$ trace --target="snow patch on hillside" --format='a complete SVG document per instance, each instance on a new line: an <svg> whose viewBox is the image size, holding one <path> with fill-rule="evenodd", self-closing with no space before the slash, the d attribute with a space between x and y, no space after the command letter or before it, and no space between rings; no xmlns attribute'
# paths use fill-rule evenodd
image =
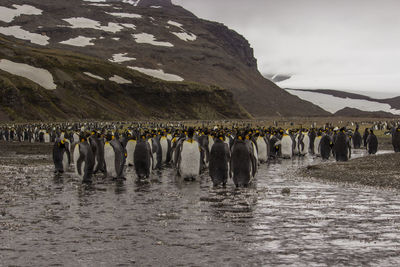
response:
<svg viewBox="0 0 400 267"><path fill-rule="evenodd" d="M111 23L113 22L108 23L108 26L101 26L100 22L86 18L82 17L72 17L74 18L62 19L67 22L72 26L68 26L71 28L86 28L104 31L109 32L116 33L122 30L123 28L122 26L117 23Z"/></svg>
<svg viewBox="0 0 400 267"><path fill-rule="evenodd" d="M184 79L178 75L166 73L161 69L155 70L157 69L149 69L137 67L128 67L128 68L141 72L145 74L162 80L169 81L183 81Z"/></svg>
<svg viewBox="0 0 400 267"><path fill-rule="evenodd" d="M129 80L123 78L117 75L112 76L114 77L109 78L109 80L117 83L118 84L131 84L133 83Z"/></svg>
<svg viewBox="0 0 400 267"><path fill-rule="evenodd" d="M136 60L136 58L127 57L125 56L129 53L122 53L118 54L114 54L112 59L108 60L115 63L120 63L130 61Z"/></svg>
<svg viewBox="0 0 400 267"><path fill-rule="evenodd" d="M198 37L194 34L187 31L183 28L183 25L177 22L170 20L167 23L170 25L174 26L180 29L182 31L180 32L170 32L179 38L180 39L187 42L188 41L195 41L197 38Z"/></svg>
<svg viewBox="0 0 400 267"><path fill-rule="evenodd" d="M53 90L57 88L57 86L54 81L52 74L47 70L39 68L34 67L27 64L17 63L4 59L0 60L0 69L9 73L26 78L38 84L44 88L49 90Z"/></svg>
<svg viewBox="0 0 400 267"><path fill-rule="evenodd" d="M59 43L62 44L74 46L81 47L90 46L95 45L91 42L97 38L92 38L81 36L78 37L69 39L70 40L63 41Z"/></svg>
<svg viewBox="0 0 400 267"><path fill-rule="evenodd" d="M50 43L48 42L50 38L48 36L40 34L32 33L21 28L21 26L11 26L9 27L0 27L0 34L3 34L8 36L12 36L18 39L27 40L31 42L32 43L40 45L47 45Z"/></svg>
<svg viewBox="0 0 400 267"><path fill-rule="evenodd" d="M106 13L113 16L123 18L142 18L142 16L138 14L128 13L120 13L104 12Z"/></svg>
<svg viewBox="0 0 400 267"><path fill-rule="evenodd" d="M170 32L179 38L180 39L184 41L195 41L197 38L197 36L193 34L184 32Z"/></svg>
<svg viewBox="0 0 400 267"><path fill-rule="evenodd" d="M13 9L1 6L0 7L0 21L2 21L8 23L12 22L16 17L23 15L41 15L43 11L33 6L29 5L17 5L15 4L11 6L15 9Z"/></svg>
<svg viewBox="0 0 400 267"><path fill-rule="evenodd" d="M285 90L293 95L297 96L302 99L310 102L321 107L323 109L332 113L335 113L340 110L347 107L352 108L358 109L364 111L372 112L379 111L389 112L393 114L400 115L400 110L392 109L390 105L376 102L372 101L356 99L346 98L342 98L322 93L306 91L290 90Z"/></svg>
<svg viewBox="0 0 400 267"><path fill-rule="evenodd" d="M141 33L139 34L134 34L132 35L137 43L143 43L150 44L156 46L162 46L169 47L173 47L174 45L169 42L156 41L154 35L146 33Z"/></svg>
<svg viewBox="0 0 400 267"><path fill-rule="evenodd" d="M84 74L90 77L95 79L104 81L105 79L101 77L96 75L89 72L83 72Z"/></svg>

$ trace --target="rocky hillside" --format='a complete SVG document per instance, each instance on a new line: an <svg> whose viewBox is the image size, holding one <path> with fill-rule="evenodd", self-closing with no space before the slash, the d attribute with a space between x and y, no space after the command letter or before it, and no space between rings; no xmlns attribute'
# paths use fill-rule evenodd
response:
<svg viewBox="0 0 400 267"><path fill-rule="evenodd" d="M163 119L167 120L194 119L249 118L249 114L234 101L231 93L222 88L185 82L169 82L150 77L134 70L91 57L61 50L53 50L41 48L30 48L23 43L11 41L0 38L0 120L44 120L89 119L118 120Z"/></svg>
<svg viewBox="0 0 400 267"><path fill-rule="evenodd" d="M172 4L170 0L39 0L2 0L0 6L0 33L10 38L21 40L33 46L72 51L109 61L127 68L132 68L146 74L168 81L192 81L209 85L216 85L227 89L234 94L234 98L248 111L254 116L295 116L329 115L329 113L314 105L288 93L263 77L257 70L257 63L249 43L240 35L221 24L200 19L183 8Z"/></svg>

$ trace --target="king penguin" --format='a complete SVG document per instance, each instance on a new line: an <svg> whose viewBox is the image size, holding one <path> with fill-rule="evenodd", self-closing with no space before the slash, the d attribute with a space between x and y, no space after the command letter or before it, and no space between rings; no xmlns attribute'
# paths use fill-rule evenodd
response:
<svg viewBox="0 0 400 267"><path fill-rule="evenodd" d="M120 142L110 134L107 134L105 143L104 148L104 153L105 161L106 165L107 175L115 179L124 179L124 169L126 157L126 154L125 150Z"/></svg>
<svg viewBox="0 0 400 267"><path fill-rule="evenodd" d="M53 160L55 167L55 173L63 173L67 171L71 161L69 148L65 140L66 139L56 139L56 141L53 147Z"/></svg>
<svg viewBox="0 0 400 267"><path fill-rule="evenodd" d="M230 154L229 145L225 142L224 138L225 138L223 134L220 134L214 143L211 149L210 155L209 166L209 174L212 180L214 186L221 184L225 187L227 182L228 177L229 167Z"/></svg>
<svg viewBox="0 0 400 267"><path fill-rule="evenodd" d="M253 166L257 166L256 160L252 151L251 152L248 144L246 144L245 135L241 134L237 138L234 143L232 149L230 165L230 174L236 187L247 187L255 175L257 169Z"/></svg>
<svg viewBox="0 0 400 267"><path fill-rule="evenodd" d="M283 158L286 159L291 159L293 155L293 142L291 136L290 137L288 131L286 131L283 135L281 141L281 153Z"/></svg>
<svg viewBox="0 0 400 267"><path fill-rule="evenodd" d="M94 166L95 161L93 153L91 148L87 140L86 136L82 135L81 137L81 141L75 145L74 152L74 157L75 173L81 178L83 183L91 183L92 181L91 177L92 177Z"/></svg>
<svg viewBox="0 0 400 267"><path fill-rule="evenodd" d="M148 178L149 178L150 175L153 167L152 168L153 162L153 158L150 144L147 142L146 138L146 134L142 134L135 147L134 153L133 155L135 171L139 179Z"/></svg>
<svg viewBox="0 0 400 267"><path fill-rule="evenodd" d="M127 136L128 140L126 146L126 150L127 156L126 161L126 165L130 166L134 166L134 154L136 147L137 143L137 139L136 136L129 134Z"/></svg>
<svg viewBox="0 0 400 267"><path fill-rule="evenodd" d="M188 131L188 135L186 139L181 144L179 148L178 165L178 174L184 179L190 179L194 180L200 173L201 163L201 154L200 147L197 141L193 139L194 133L194 129L189 127Z"/></svg>

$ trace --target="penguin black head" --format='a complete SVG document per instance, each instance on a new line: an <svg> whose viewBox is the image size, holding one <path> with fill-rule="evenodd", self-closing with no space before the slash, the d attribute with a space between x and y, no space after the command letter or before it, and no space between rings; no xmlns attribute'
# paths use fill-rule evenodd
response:
<svg viewBox="0 0 400 267"><path fill-rule="evenodd" d="M111 132L108 132L105 137L107 141L111 141L113 138L113 136Z"/></svg>
<svg viewBox="0 0 400 267"><path fill-rule="evenodd" d="M193 138L194 134L194 129L191 127L190 127L187 132L187 134L189 138Z"/></svg>

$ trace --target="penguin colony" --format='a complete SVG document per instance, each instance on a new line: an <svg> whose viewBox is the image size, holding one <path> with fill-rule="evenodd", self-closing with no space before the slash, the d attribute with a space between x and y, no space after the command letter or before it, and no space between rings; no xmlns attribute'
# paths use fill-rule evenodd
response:
<svg viewBox="0 0 400 267"><path fill-rule="evenodd" d="M256 176L259 165L276 158L291 159L296 156L302 157L311 154L326 160L333 157L338 161L350 160L352 148L358 149L363 146L371 155L378 151L378 140L374 133L375 126L361 134L357 124L355 130L328 126L317 129L313 128L285 129L274 127L244 127L232 126L231 128L217 127L210 129L203 127L192 128L180 124L174 125L153 124L97 123L67 124L47 126L41 125L32 126L6 127L0 128L0 139L6 141L53 142L53 159L56 173L60 174L67 171L72 161L76 176L80 177L84 183L91 183L93 175L98 174L115 179L124 179L126 168L133 168L139 179L148 179L154 170L169 167L174 168L178 176L186 180L194 180L207 168L214 186L225 186L231 177L235 187L247 187ZM400 125L385 128L392 137L394 152L400 152Z"/></svg>

